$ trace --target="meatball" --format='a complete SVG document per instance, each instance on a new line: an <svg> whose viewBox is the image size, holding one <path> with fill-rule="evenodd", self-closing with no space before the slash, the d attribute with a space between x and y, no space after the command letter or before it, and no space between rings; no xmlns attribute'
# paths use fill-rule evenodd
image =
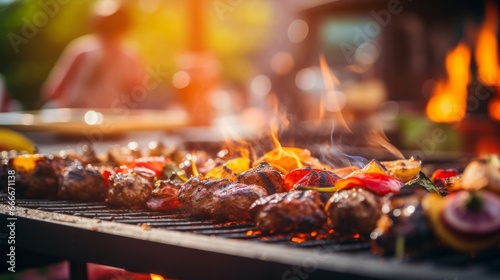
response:
<svg viewBox="0 0 500 280"><path fill-rule="evenodd" d="M59 183L59 173L52 160L45 156L37 154L31 154L27 155L22 155L11 158L8 163L9 168L16 171L16 192L20 197L27 198L46 198L48 199L55 198L57 194Z"/></svg>
<svg viewBox="0 0 500 280"><path fill-rule="evenodd" d="M62 199L85 201L102 201L106 196L107 190L104 177L96 170L92 168L86 168L78 165L67 168L62 177L58 192L58 197Z"/></svg>
<svg viewBox="0 0 500 280"><path fill-rule="evenodd" d="M324 212L324 206L320 199L319 194L315 191L303 191L294 190L284 193L278 193L264 197L254 202L250 208L251 213L254 218L258 228L264 232L286 233L287 232L306 232L322 228L326 220L326 216Z"/></svg>
<svg viewBox="0 0 500 280"><path fill-rule="evenodd" d="M381 215L381 210L382 198L367 190L359 188L353 188L344 190L334 193L327 203L325 208L328 215L330 225L332 226L336 233L345 236L359 234L360 236L365 238L369 236L372 231L376 226L377 221Z"/></svg>
<svg viewBox="0 0 500 280"><path fill-rule="evenodd" d="M109 204L116 206L143 206L148 199L153 189L153 184L149 180L144 178L136 173L133 172L129 173L119 174L114 174L109 177L110 187L107 194L107 200Z"/></svg>

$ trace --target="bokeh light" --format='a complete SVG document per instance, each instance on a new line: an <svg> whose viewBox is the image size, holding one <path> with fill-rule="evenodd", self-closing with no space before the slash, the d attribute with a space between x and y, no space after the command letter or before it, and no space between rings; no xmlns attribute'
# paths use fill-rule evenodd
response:
<svg viewBox="0 0 500 280"><path fill-rule="evenodd" d="M294 43L299 43L305 40L309 32L309 27L306 21L299 19L297 19L292 22L289 27L287 35L289 40Z"/></svg>

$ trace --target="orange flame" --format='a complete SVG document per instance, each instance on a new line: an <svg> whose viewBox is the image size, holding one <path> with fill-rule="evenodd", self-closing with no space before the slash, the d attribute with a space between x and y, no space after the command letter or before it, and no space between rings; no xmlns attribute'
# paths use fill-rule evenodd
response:
<svg viewBox="0 0 500 280"><path fill-rule="evenodd" d="M286 116L286 112L280 111L279 105L276 99L270 99L270 104L274 111L274 116L270 124L272 142L275 148L266 153L256 161L254 165L256 165L264 161L284 174L286 174L294 169L303 167L305 163L310 164L313 158L311 158L310 150L292 147L283 147L278 138L278 133L281 126L288 127L290 123Z"/></svg>
<svg viewBox="0 0 500 280"><path fill-rule="evenodd" d="M194 176L199 176L199 173L196 165L197 159L196 152L194 151L192 151L190 158L191 163L191 167L193 175Z"/></svg>
<svg viewBox="0 0 500 280"><path fill-rule="evenodd" d="M328 92L333 92L336 84L340 84L339 80L336 77L330 70L328 66L325 58L323 54L320 54L320 65L321 71L323 78L326 91L321 95L320 106L320 117L322 118L324 114L324 95ZM347 124L340 110L335 112L336 121L337 119L343 128L350 132L352 132L350 128ZM340 108L339 102L336 97L332 99L335 104L333 104L335 108Z"/></svg>
<svg viewBox="0 0 500 280"><path fill-rule="evenodd" d="M447 54L445 62L445 67L448 75L448 79L439 81L435 87L434 92L427 105L426 112L429 119L435 122L451 123L460 121L465 117L466 109L467 87L469 80L469 67L471 59L471 51L462 41L457 47Z"/></svg>
<svg viewBox="0 0 500 280"><path fill-rule="evenodd" d="M160 275L154 274L152 273L150 274L151 280L165 280L165 278Z"/></svg>
<svg viewBox="0 0 500 280"><path fill-rule="evenodd" d="M492 1L487 1L485 9L485 18L482 24L478 35L478 39L476 45L475 57L478 65L478 77L481 82L487 85L494 85L499 82L498 69L498 56L497 52L498 48L497 40L496 36L498 28L498 6Z"/></svg>
<svg viewBox="0 0 500 280"><path fill-rule="evenodd" d="M500 98L495 98L497 99L492 100L489 105L489 109L488 107L490 117L495 120L500 121Z"/></svg>

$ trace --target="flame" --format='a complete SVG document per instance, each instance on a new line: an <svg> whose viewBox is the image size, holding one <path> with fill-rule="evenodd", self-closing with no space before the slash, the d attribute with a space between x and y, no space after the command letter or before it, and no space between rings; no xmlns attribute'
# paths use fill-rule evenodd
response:
<svg viewBox="0 0 500 280"><path fill-rule="evenodd" d="M475 57L478 65L478 77L479 81L487 85L494 86L499 86L500 84L498 53L498 44L496 36L497 35L499 22L498 17L498 7L496 3L492 1L487 1L485 4L485 18L480 29L476 45ZM493 120L500 121L500 96L498 96L490 102L488 110L489 115Z"/></svg>
<svg viewBox="0 0 500 280"><path fill-rule="evenodd" d="M324 95L328 92L333 92L336 84L340 84L339 80L336 77L330 70L328 66L325 58L323 54L320 54L320 67L323 78L326 91L321 95L320 106L320 117L322 118L324 114ZM340 110L335 112L335 119L339 121L342 127L348 131L348 132L352 132L350 128L347 124ZM331 100L335 103L333 107L340 108L339 102L336 97Z"/></svg>
<svg viewBox="0 0 500 280"><path fill-rule="evenodd" d="M497 52L498 48L497 40L496 36L498 28L498 6L492 1L487 1L485 5L485 18L480 28L476 45L475 57L478 67L478 77L480 82L489 85L493 85L498 83L498 56Z"/></svg>
<svg viewBox="0 0 500 280"><path fill-rule="evenodd" d="M426 112L429 119L435 122L451 123L460 121L465 117L466 109L467 87L469 80L469 67L471 59L471 52L464 42L459 44L450 52L446 55L445 65L448 76L448 79L439 81L435 87L434 92L427 105Z"/></svg>
<svg viewBox="0 0 500 280"><path fill-rule="evenodd" d="M196 164L197 159L195 150L194 152L193 150L190 157L192 172L193 176L199 176L199 173Z"/></svg>
<svg viewBox="0 0 500 280"><path fill-rule="evenodd" d="M276 169L285 174L289 172L294 169L303 167L302 161L306 161L310 156L309 150L292 147L283 147L280 142L277 136L277 131L276 126L271 126L271 137L275 148L268 152L256 162L258 165L261 161L265 161Z"/></svg>
<svg viewBox="0 0 500 280"><path fill-rule="evenodd" d="M150 274L151 280L165 280L165 278L160 275L154 274L152 273Z"/></svg>
<svg viewBox="0 0 500 280"><path fill-rule="evenodd" d="M311 157L310 152L306 149L291 147L283 147L278 137L278 133L281 127L285 129L289 127L290 123L285 112L280 109L277 99L273 96L270 100L270 105L274 112L274 116L270 122L271 136L271 140L275 148L265 154L254 163L256 165L263 161L267 162L270 165L284 174L286 174L294 169L303 167L304 166L303 162L308 162Z"/></svg>
<svg viewBox="0 0 500 280"><path fill-rule="evenodd" d="M495 120L500 121L500 98L494 98L490 103L488 108L490 117Z"/></svg>

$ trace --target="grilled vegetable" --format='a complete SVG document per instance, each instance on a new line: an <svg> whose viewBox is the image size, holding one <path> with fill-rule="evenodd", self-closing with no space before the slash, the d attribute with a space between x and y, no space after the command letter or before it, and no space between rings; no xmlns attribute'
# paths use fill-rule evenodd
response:
<svg viewBox="0 0 500 280"><path fill-rule="evenodd" d="M454 169L438 169L434 171L431 177L431 179L432 183L437 184L442 181L446 180L447 178L452 177L459 175L459 174L458 170Z"/></svg>
<svg viewBox="0 0 500 280"><path fill-rule="evenodd" d="M405 160L385 161L380 163L387 168L387 174L398 178L406 182L416 177L421 169L421 161L412 157L409 159Z"/></svg>
<svg viewBox="0 0 500 280"><path fill-rule="evenodd" d="M294 188L298 188L299 190L302 186L323 187L333 186L335 182L341 178L334 173L330 171L311 168L310 166L302 168L296 169L287 174L284 178L284 184L285 190L289 191Z"/></svg>
<svg viewBox="0 0 500 280"><path fill-rule="evenodd" d="M404 183L399 179L385 174L375 173L364 173L351 176L346 178L340 179L335 182L333 186L327 187L301 186L299 189L306 190L314 190L320 192L334 192L345 189L356 188L360 188L369 190L376 194L381 196L386 195L392 193L396 193L400 190Z"/></svg>
<svg viewBox="0 0 500 280"><path fill-rule="evenodd" d="M486 188L495 192L500 193L500 160L497 155L489 155L482 158L471 161L466 167L461 177L461 179L456 182L454 187L458 189L471 190L478 190L484 188Z"/></svg>
<svg viewBox="0 0 500 280"><path fill-rule="evenodd" d="M462 191L453 194L444 199L436 194L430 194L423 198L422 204L434 231L441 242L459 251L476 251L488 248L500 242L500 198L485 190L481 190L476 192Z"/></svg>
<svg viewBox="0 0 500 280"><path fill-rule="evenodd" d="M236 181L238 174L239 174L251 168L251 159L244 157L240 157L233 159L229 160L224 164L216 167L211 170L207 173L205 175L206 178L215 178L213 179L226 178L232 181Z"/></svg>
<svg viewBox="0 0 500 280"><path fill-rule="evenodd" d="M0 131L0 151L9 151L14 150L20 152L26 152L32 154L36 151L34 143L29 139L22 135L16 132L9 129L5 129L1 128Z"/></svg>
<svg viewBox="0 0 500 280"><path fill-rule="evenodd" d="M352 173L352 175L367 173L374 173L387 174L387 170L385 166L380 163L380 162L376 160L372 160L361 169L357 170Z"/></svg>
<svg viewBox="0 0 500 280"><path fill-rule="evenodd" d="M420 171L418 177L409 181L404 185L407 186L418 186L422 187L428 191L429 192L434 192L440 194L441 196L445 196L448 194L448 190L443 186L439 187L433 184L433 183L424 173Z"/></svg>
<svg viewBox="0 0 500 280"><path fill-rule="evenodd" d="M311 156L310 150L291 147L280 147L272 150L263 155L260 159L256 161L255 165L256 165L264 161L285 175L289 172L295 169L303 167L305 165L321 168L323 167L319 161L319 160Z"/></svg>
<svg viewBox="0 0 500 280"><path fill-rule="evenodd" d="M354 187L358 187L362 188L367 189L378 195L384 195L392 193L397 193L403 185L403 182L399 179L385 174L375 173L363 173L339 180L335 182L335 187L340 190L341 189L348 189Z"/></svg>
<svg viewBox="0 0 500 280"><path fill-rule="evenodd" d="M158 157L143 157L135 159L126 165L132 168L135 167L143 167L148 169L154 171L157 177L163 176L162 175L163 169L166 164L170 162L171 161L161 156L156 156Z"/></svg>

